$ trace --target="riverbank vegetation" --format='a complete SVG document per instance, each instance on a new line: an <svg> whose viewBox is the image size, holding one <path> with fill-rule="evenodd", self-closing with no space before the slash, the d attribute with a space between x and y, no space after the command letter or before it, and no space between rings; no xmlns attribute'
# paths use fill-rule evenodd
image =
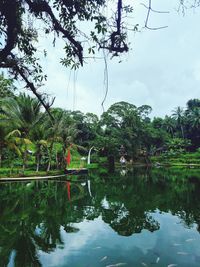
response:
<svg viewBox="0 0 200 267"><path fill-rule="evenodd" d="M53 170L62 171L66 164L66 155L70 149L72 158L71 167L81 167L86 166L88 152L93 146L92 157L92 162L99 162L105 164L112 168L115 162L119 162L120 155L125 155L127 162L134 163L140 162L144 164L164 164L168 163L176 165L185 164L200 165L200 99L192 99L187 102L185 108L178 107L173 110L171 115L167 115L163 118L150 118L151 107L147 105L143 105L139 107L127 102L119 102L111 105L107 111L103 113L99 119L97 115L90 113L85 114L80 111L71 111L53 107L50 109L53 119L42 108L39 100L25 93L20 93L15 89L11 80L7 80L1 74L0 79L0 90L1 94L0 111L0 158L1 174L8 174L17 173L22 176L27 170L38 173L41 171L48 172Z"/></svg>

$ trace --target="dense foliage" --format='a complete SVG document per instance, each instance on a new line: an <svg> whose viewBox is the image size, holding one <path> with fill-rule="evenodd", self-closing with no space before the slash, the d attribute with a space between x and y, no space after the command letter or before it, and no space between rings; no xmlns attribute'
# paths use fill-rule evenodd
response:
<svg viewBox="0 0 200 267"><path fill-rule="evenodd" d="M149 115L152 107L145 105L138 107L132 104L125 102L120 102L113 104L99 119L95 114L89 113L84 114L79 111L74 111L64 110L60 108L51 108L51 112L55 119L53 122L47 113L42 110L39 100L23 93L18 95L14 95L11 87L5 86L5 96L0 103L0 114L1 118L0 123L0 165L13 168L21 165L23 172L28 165L38 171L42 168L48 171L52 168L61 169L65 167L65 159L68 149L73 150L74 158L80 163L80 157L86 157L89 150L93 146L96 150L96 160L100 157L107 157L109 165L112 166L116 160L119 161L120 156L123 154L127 160L132 161L143 159L143 162L149 163L150 156L161 155L172 157L176 157L181 155L187 151L195 151L199 149L200 145L200 100L194 99L188 101L185 109L179 107L173 110L172 115L164 118L156 118L150 119ZM7 84L5 79L1 84ZM12 92L11 96L6 92Z"/></svg>

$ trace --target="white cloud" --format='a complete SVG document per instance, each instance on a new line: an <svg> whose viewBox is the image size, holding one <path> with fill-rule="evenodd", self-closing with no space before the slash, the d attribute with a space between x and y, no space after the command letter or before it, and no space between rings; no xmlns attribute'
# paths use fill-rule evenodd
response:
<svg viewBox="0 0 200 267"><path fill-rule="evenodd" d="M89 221L84 221L80 223L74 223L73 226L74 227L78 228L80 230L79 232L74 234L72 233L66 233L62 226L61 229L61 234L63 241L65 245L62 249L57 248L55 251L50 254L41 251L39 252L40 260L43 266L54 267L52 266L57 266L58 262L60 266L66 266L67 262L67 257L68 257L74 253L74 251L81 251L87 244L89 242L95 241L98 237L99 236L105 235L107 231L111 231L108 225L104 224L104 223L101 218L98 218L93 221L87 222Z"/></svg>

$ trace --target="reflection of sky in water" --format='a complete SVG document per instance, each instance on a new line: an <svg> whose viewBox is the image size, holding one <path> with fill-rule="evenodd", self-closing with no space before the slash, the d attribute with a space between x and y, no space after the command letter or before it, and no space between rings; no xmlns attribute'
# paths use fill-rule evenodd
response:
<svg viewBox="0 0 200 267"><path fill-rule="evenodd" d="M157 212L151 214L155 220L159 222L160 226L159 230L152 233L146 230L128 237L118 235L108 224L104 223L100 217L92 221L84 221L80 223L73 224L73 226L80 229L80 231L76 233L66 233L61 226L61 233L64 244L64 248L58 248L50 254L45 253L40 251L39 255L42 265L51 267L56 266L64 267L65 266L105 266L118 263L126 263L126 266L146 266L153 266L153 265L162 267L171 264L178 264L177 266L187 267L194 266L200 266L200 238L199 234L196 230L196 224L193 228L189 229L185 227L177 216L173 216L169 213L161 213Z"/></svg>
<svg viewBox="0 0 200 267"><path fill-rule="evenodd" d="M133 177L128 176L124 179L115 182L109 181L105 183L92 182L92 198L89 193L86 186L82 187L80 183L71 184L71 201L68 200L66 184L43 183L39 184L42 190L38 191L38 187L32 189L21 186L16 190L14 185L15 198L10 197L10 187L5 187L1 192L3 202L2 207L7 207L2 211L1 222L1 243L0 250L1 256L6 255L3 266L3 257L0 257L0 266L14 267L14 263L19 267L38 266L37 255L42 266L46 267L105 267L110 265L121 266L116 264L120 263L132 267L147 266L164 267L173 264L183 267L200 267L200 237L197 227L199 223L199 199L200 189L199 184L195 185L187 180L177 178L177 182L166 181L162 176L159 180L156 168L156 179L150 179L144 184L144 176L134 175L134 184ZM13 212L13 206L16 212Z"/></svg>
<svg viewBox="0 0 200 267"><path fill-rule="evenodd" d="M16 255L16 251L14 250L13 250L10 255L9 262L7 266L8 267L13 267L14 265L14 260Z"/></svg>

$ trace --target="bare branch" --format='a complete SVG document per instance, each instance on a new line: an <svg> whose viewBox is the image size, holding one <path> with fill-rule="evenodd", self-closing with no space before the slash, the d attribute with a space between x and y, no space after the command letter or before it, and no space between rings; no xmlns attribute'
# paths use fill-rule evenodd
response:
<svg viewBox="0 0 200 267"><path fill-rule="evenodd" d="M145 25L144 27L150 30L157 30L166 28L169 26L154 27L150 27L148 26L149 20L150 15L151 11L157 13L170 13L166 11L159 11L152 9L152 2L153 1L149 0L149 4L147 7L146 5L142 3L142 5L146 8L147 8L148 11L147 12L146 20L145 21Z"/></svg>
<svg viewBox="0 0 200 267"><path fill-rule="evenodd" d="M152 9L152 7L147 6L143 3L140 4L145 7L147 9L151 8L150 9L151 11L157 13L166 14L167 13L171 13L168 11L161 11Z"/></svg>
<svg viewBox="0 0 200 267"><path fill-rule="evenodd" d="M51 103L51 104L45 102L45 100L44 95L43 95L37 91L37 89L32 82L30 82L28 78L26 76L23 69L18 66L18 64L15 64L14 68L16 71L21 77L25 82L26 83L26 87L30 89L32 92L38 99L47 112L50 117L52 121L54 121L54 117L52 115L49 110L50 106L52 106L55 99L54 97ZM14 54L11 54L13 61L14 59L16 63L17 62L15 57Z"/></svg>

